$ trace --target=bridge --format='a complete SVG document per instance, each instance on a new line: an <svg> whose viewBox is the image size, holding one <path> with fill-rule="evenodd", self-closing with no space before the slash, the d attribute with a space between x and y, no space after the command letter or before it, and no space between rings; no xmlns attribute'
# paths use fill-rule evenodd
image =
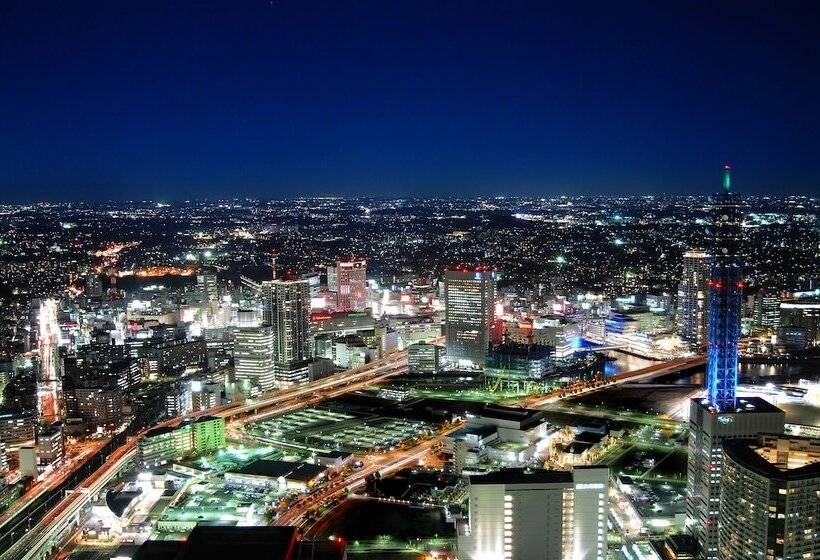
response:
<svg viewBox="0 0 820 560"><path fill-rule="evenodd" d="M551 403L563 398L578 396L603 389L611 386L648 380L698 367L705 366L707 358L704 354L690 357L674 359L636 370L625 372L604 378L580 381L567 386L541 395L537 395L524 399L523 404L529 407L535 407Z"/></svg>

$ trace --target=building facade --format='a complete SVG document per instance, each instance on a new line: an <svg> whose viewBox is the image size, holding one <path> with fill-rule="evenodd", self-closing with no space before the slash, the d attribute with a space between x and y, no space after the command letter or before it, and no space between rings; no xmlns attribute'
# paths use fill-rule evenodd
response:
<svg viewBox="0 0 820 560"><path fill-rule="evenodd" d="M241 328L237 330L234 347L234 369L236 382L245 390L256 392L264 392L273 390L276 386L274 355L274 336L272 327L268 326Z"/></svg>
<svg viewBox="0 0 820 560"><path fill-rule="evenodd" d="M759 397L739 398L736 412L721 412L707 401L694 399L690 403L690 432L688 446L687 485L687 526L699 543L705 559L710 560L718 558L718 536L723 465L723 444L727 439L756 437L763 433L783 433L786 413Z"/></svg>
<svg viewBox="0 0 820 560"><path fill-rule="evenodd" d="M444 280L446 358L449 363L466 367L483 367L490 340L490 329L494 316L494 308L496 293L496 274L485 267L462 267L458 269L445 271Z"/></svg>
<svg viewBox="0 0 820 560"><path fill-rule="evenodd" d="M719 556L722 560L738 560L752 558L779 560L802 560L820 557L820 439L789 437L769 435L754 439L731 439L724 442L723 482L720 503Z"/></svg>
<svg viewBox="0 0 820 560"><path fill-rule="evenodd" d="M366 277L367 263L365 259L358 259L353 258L345 260L338 260L336 264L336 273L337 303L336 307L338 311L364 311L367 307L367 284Z"/></svg>
<svg viewBox="0 0 820 560"><path fill-rule="evenodd" d="M609 472L607 467L584 467L569 471L554 471L527 469L508 469L484 475L470 477L469 498L469 523L458 536L459 557L468 560L605 560L607 553L607 495Z"/></svg>
<svg viewBox="0 0 820 560"><path fill-rule="evenodd" d="M683 276L678 289L678 321L681 337L689 345L694 348L700 348L706 344L707 334L707 290L709 255L704 251L686 251L683 256Z"/></svg>

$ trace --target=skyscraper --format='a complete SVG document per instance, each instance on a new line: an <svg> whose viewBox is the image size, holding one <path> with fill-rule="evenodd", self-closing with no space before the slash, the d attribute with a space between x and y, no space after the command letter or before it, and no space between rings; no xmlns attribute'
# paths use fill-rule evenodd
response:
<svg viewBox="0 0 820 560"><path fill-rule="evenodd" d="M453 270L446 270L444 275L445 287L444 297L445 303L445 329L447 362L470 367L483 367L490 340L490 328L494 315L494 307L496 292L496 273L485 267L459 267Z"/></svg>
<svg viewBox="0 0 820 560"><path fill-rule="evenodd" d="M336 267L337 305L337 311L364 311L367 307L367 290L366 275L367 263L365 259L358 259L353 258L345 260L337 260Z"/></svg>
<svg viewBox="0 0 820 560"><path fill-rule="evenodd" d="M707 399L692 399L689 414L690 428L687 479L687 524L698 542L706 560L718 559L718 535L723 454L722 444L727 438L754 437L762 433L782 433L785 420L784 412L761 398L738 399L736 395L742 283L741 240L742 236L742 216L739 197L731 191L729 165L724 168L724 189L710 199L714 221L709 231L711 244L710 253L708 291L708 332Z"/></svg>
<svg viewBox="0 0 820 560"><path fill-rule="evenodd" d="M724 473L720 501L719 555L722 560L745 559L749 558L795 560L814 559L820 557L820 445L820 439L768 435L755 439L731 439L724 442Z"/></svg>
<svg viewBox="0 0 820 560"><path fill-rule="evenodd" d="M530 469L509 469L484 475L470 476L469 495L469 523L458 537L459 558L470 560L604 560L607 556L607 493L609 474L608 467L577 467L573 472Z"/></svg>
<svg viewBox="0 0 820 560"><path fill-rule="evenodd" d="M707 283L709 276L708 261L709 257L706 252L698 250L686 251L683 256L683 276L679 285L678 296L678 320L682 339L694 348L700 348L706 344L707 332Z"/></svg>
<svg viewBox="0 0 820 560"><path fill-rule="evenodd" d="M263 283L264 312L263 319L264 323L272 326L274 339L273 350L273 359L276 370L276 385L281 388L302 382L307 380L307 368L304 363L310 356L309 326L310 322L310 288L308 280L298 278L293 275L285 275L280 279Z"/></svg>
<svg viewBox="0 0 820 560"><path fill-rule="evenodd" d="M273 328L268 326L239 328L236 334L234 352L234 368L236 382L252 394L269 391L275 389L274 346L274 339Z"/></svg>

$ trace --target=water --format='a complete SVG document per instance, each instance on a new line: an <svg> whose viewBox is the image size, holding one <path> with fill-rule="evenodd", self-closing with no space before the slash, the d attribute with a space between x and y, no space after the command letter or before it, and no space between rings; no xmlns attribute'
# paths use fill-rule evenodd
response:
<svg viewBox="0 0 820 560"><path fill-rule="evenodd" d="M620 352L611 350L604 353L605 355L613 360L606 363L604 371L605 376L615 375L623 372L646 368L659 362Z"/></svg>

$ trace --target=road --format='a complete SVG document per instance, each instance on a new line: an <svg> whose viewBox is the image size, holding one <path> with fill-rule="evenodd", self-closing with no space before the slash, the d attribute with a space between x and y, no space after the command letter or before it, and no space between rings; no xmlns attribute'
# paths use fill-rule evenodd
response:
<svg viewBox="0 0 820 560"><path fill-rule="evenodd" d="M349 492L365 484L368 477L378 472L382 475L390 474L417 463L425 456L449 434L461 428L464 424L460 422L448 426L431 439L426 440L407 450L398 450L382 455L375 455L368 458L364 467L357 471L351 471L347 477L334 480L318 490L304 496L274 520L274 525L285 526L301 526L309 513L321 508L323 504Z"/></svg>
<svg viewBox="0 0 820 560"><path fill-rule="evenodd" d="M103 465L86 478L84 482L54 505L32 528L25 526L26 535L15 542L12 533L9 548L0 555L0 560L23 558L26 553L30 553L32 543L39 546L43 539L53 532L53 527L63 526L78 510L76 504L80 503L77 492L87 491L89 485L111 477L113 469L125 466L119 461L124 457L136 458L138 440L150 429L175 425L184 420L209 415L223 416L228 422L251 422L265 417L284 413L312 405L327 399L358 390L370 384L379 382L391 376L407 372L407 351L394 352L363 366L334 374L322 379L287 389L266 394L252 402L231 404L169 420L142 430L134 437L127 438L124 444L117 448Z"/></svg>

